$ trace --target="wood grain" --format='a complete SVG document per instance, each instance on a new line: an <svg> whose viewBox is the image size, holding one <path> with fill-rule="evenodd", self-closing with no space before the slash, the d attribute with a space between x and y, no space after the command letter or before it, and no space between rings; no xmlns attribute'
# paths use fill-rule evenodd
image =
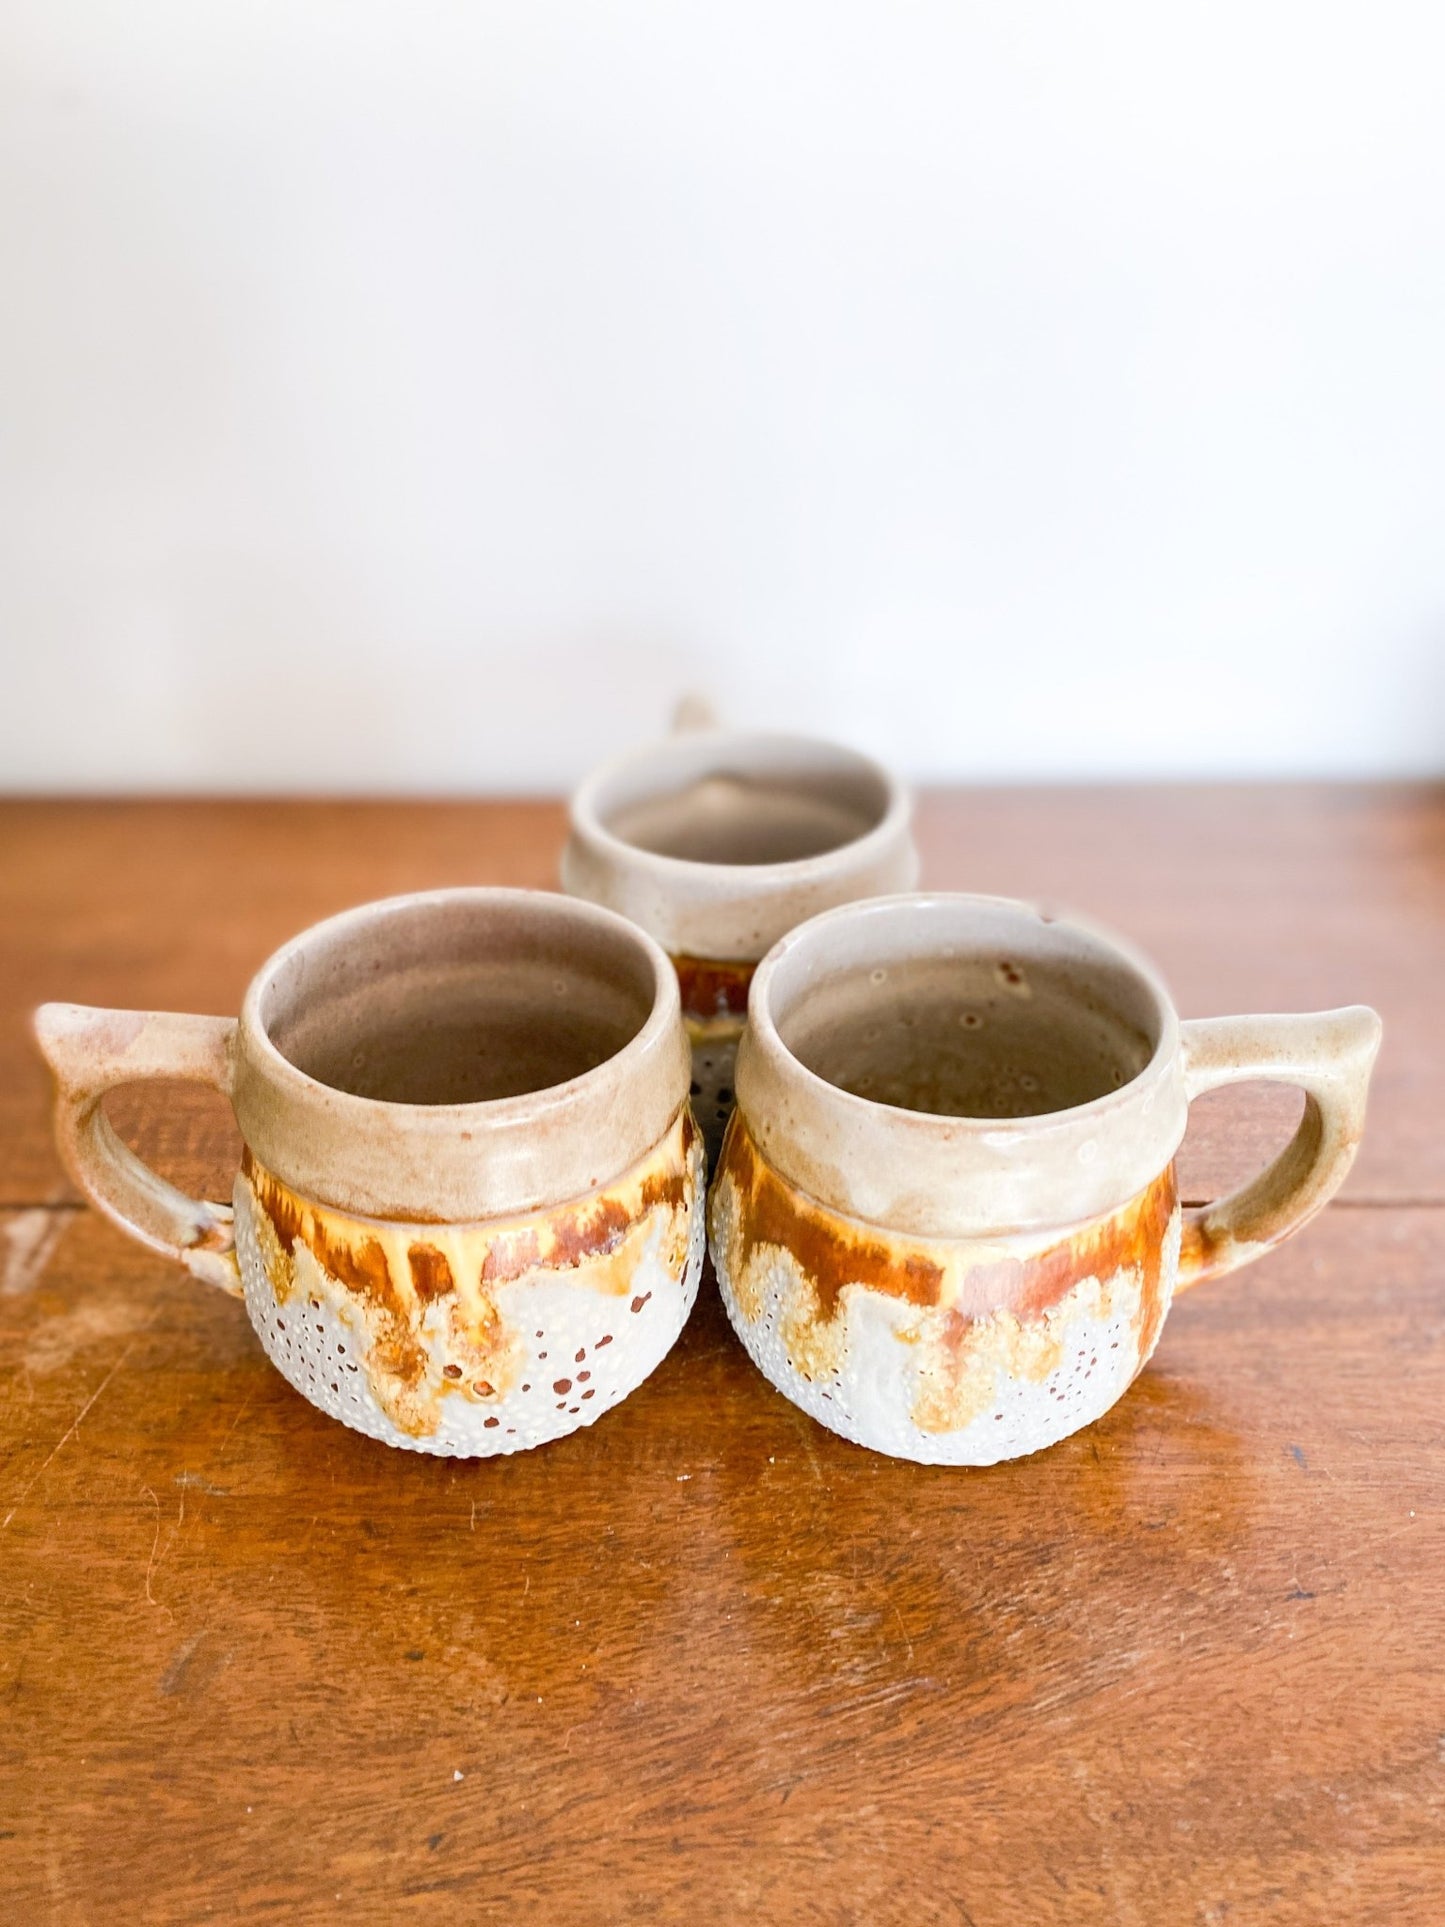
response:
<svg viewBox="0 0 1445 1927"><path fill-rule="evenodd" d="M549 882L560 816L552 805L19 805L0 811L0 1143L7 1210L0 1210L0 1883L18 1922L412 1920L853 1923L1428 1923L1445 1893L1445 1493L1440 1474L1445 1348L1439 1021L1445 818L1437 791L1295 791L957 795L927 799L921 829L931 878L1082 903L1157 954L1187 1011L1377 1000L1391 1025L1375 1114L1352 1194L1280 1253L1180 1304L1151 1369L1105 1421L1033 1461L967 1474L893 1464L815 1428L750 1370L707 1282L682 1343L641 1391L594 1429L514 1460L461 1466L388 1452L325 1420L266 1365L239 1306L140 1251L63 1199L18 1012L40 995L229 1010L259 958L298 925L358 897L459 879ZM146 1130L174 1168L221 1180L228 1139L215 1112L178 1110ZM1256 1154L1283 1115L1220 1113L1192 1150L1203 1177Z"/></svg>
<svg viewBox="0 0 1445 1927"><path fill-rule="evenodd" d="M457 1465L392 1454L335 1426L293 1394L258 1354L240 1306L177 1275L75 1214L40 1283L4 1301L6 1460L3 1478L3 1880L33 1919L293 1920L339 1895L355 1919L421 1918L445 1904L476 1920L860 1920L1421 1922L1445 1889L1445 1771L1439 1654L1445 1546L1437 1428L1445 1392L1437 1212L1340 1210L1269 1262L1180 1305L1153 1368L1103 1423L1032 1461L964 1476L887 1462L816 1429L750 1371L709 1292L679 1348L642 1390L595 1429L511 1461Z"/></svg>

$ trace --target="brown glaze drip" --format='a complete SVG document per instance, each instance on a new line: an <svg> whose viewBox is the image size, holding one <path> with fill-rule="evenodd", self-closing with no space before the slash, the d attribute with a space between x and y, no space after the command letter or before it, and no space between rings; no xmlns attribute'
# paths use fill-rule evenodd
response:
<svg viewBox="0 0 1445 1927"><path fill-rule="evenodd" d="M927 1433L960 1431L995 1403L997 1378L1041 1384L1063 1361L1069 1334L1067 1311L1058 1318L1050 1316L1069 1294L1095 1280L1100 1291L1099 1313L1109 1317L1117 1307L1116 1281L1127 1278L1137 1286L1136 1338L1138 1366L1146 1362L1157 1340L1165 1311L1163 1253L1178 1201L1172 1164L1143 1192L1110 1218L1097 1222L1015 1269L1020 1280L1006 1312L977 1315L964 1298L949 1308L934 1339L932 1367L920 1382L913 1409L914 1422ZM996 1274L1012 1268L995 1265L987 1269ZM976 1270L966 1282L976 1286L980 1275Z"/></svg>
<svg viewBox="0 0 1445 1927"><path fill-rule="evenodd" d="M746 1270L759 1246L777 1246L789 1252L815 1289L818 1316L831 1323L844 1285L856 1283L925 1308L939 1303L944 1274L942 1266L900 1242L868 1235L851 1221L835 1215L788 1186L761 1157L739 1114L735 1112L723 1148L718 1182L730 1180L736 1191L737 1248L730 1258L736 1274Z"/></svg>
<svg viewBox="0 0 1445 1927"><path fill-rule="evenodd" d="M535 1225L499 1233L489 1248L481 1268L482 1285L507 1283L544 1264L550 1269L573 1268L615 1252L643 1219L660 1206L673 1213L686 1210L689 1192L691 1147L698 1137L689 1112L684 1112L682 1129L683 1161L675 1170L650 1173L641 1184L637 1207L631 1210L616 1194L607 1194L551 1213L546 1220L546 1244Z"/></svg>
<svg viewBox="0 0 1445 1927"><path fill-rule="evenodd" d="M690 1140L685 1145L684 1155L689 1161L671 1172L651 1174L642 1184L640 1194L640 1216L661 1205L671 1212L683 1209L687 1202L690 1173ZM691 1134L691 1140L696 1138L695 1129Z"/></svg>
<svg viewBox="0 0 1445 1927"><path fill-rule="evenodd" d="M774 1245L789 1251L814 1288L821 1318L832 1320L842 1288L852 1282L926 1308L943 1303L946 1249L880 1232L874 1234L792 1189L761 1157L739 1114L735 1115L725 1143L719 1178L729 1178L736 1188L736 1249L730 1259L737 1273L745 1270L759 1246ZM961 1275L951 1306L966 1323L1004 1309L1020 1320L1040 1317L1088 1277L1106 1280L1122 1270L1139 1273L1147 1332L1141 1332L1141 1356L1154 1344L1163 1315L1162 1264L1164 1243L1178 1202L1173 1164L1123 1208L1032 1256L974 1266Z"/></svg>
<svg viewBox="0 0 1445 1927"><path fill-rule="evenodd" d="M622 1242L635 1221L634 1216L620 1200L611 1196L603 1196L587 1209L559 1214L552 1224L552 1257L557 1264L573 1268L590 1259L610 1255Z"/></svg>
<svg viewBox="0 0 1445 1927"><path fill-rule="evenodd" d="M427 1303L455 1292L455 1282L446 1255L430 1244L412 1244L409 1249L408 1257L413 1285L419 1302Z"/></svg>
<svg viewBox="0 0 1445 1927"><path fill-rule="evenodd" d="M1008 1296L1008 1309L1021 1318L1038 1315L1056 1304L1079 1282L1092 1276L1106 1281L1122 1270L1138 1271L1145 1303L1161 1306L1160 1286L1164 1243L1178 1202L1173 1164L1118 1212L1091 1225L1019 1266L1019 1284Z"/></svg>
<svg viewBox="0 0 1445 1927"><path fill-rule="evenodd" d="M255 1163L246 1149L241 1167L285 1254L293 1253L298 1240L306 1245L320 1267L368 1305L374 1315L373 1344L376 1366L407 1389L416 1386L426 1373L427 1355L412 1329L411 1311L397 1293L384 1249L374 1237L363 1234L353 1241L332 1236L321 1218Z"/></svg>
<svg viewBox="0 0 1445 1927"><path fill-rule="evenodd" d="M1175 1169L1172 1162L1131 1208L1140 1214L1140 1237L1136 1261L1139 1267L1141 1299L1139 1334L1139 1357L1141 1365L1148 1360L1158 1339L1167 1310L1163 1264L1163 1251L1171 1220L1178 1205Z"/></svg>
<svg viewBox="0 0 1445 1927"><path fill-rule="evenodd" d="M1181 1239L1179 1290L1228 1268L1227 1260L1236 1240L1232 1228L1211 1222L1208 1208L1199 1208L1184 1212Z"/></svg>
<svg viewBox="0 0 1445 1927"><path fill-rule="evenodd" d="M585 1199L510 1226L449 1226L445 1243L417 1232L408 1243L405 1226L375 1227L299 1198L244 1152L243 1169L274 1251L264 1259L279 1304L296 1289L295 1255L304 1244L329 1283L343 1292L363 1314L370 1342L367 1363L373 1390L392 1420L414 1436L435 1431L442 1394L492 1399L506 1389L519 1362L518 1341L496 1302L495 1289L534 1273L565 1273L583 1268L589 1287L621 1296L630 1291L648 1227L661 1216L665 1226L663 1260L680 1278L685 1261L700 1139L686 1105L645 1170ZM435 1371L431 1349L439 1338L445 1362ZM465 1274L475 1262L477 1291L469 1291Z"/></svg>
<svg viewBox="0 0 1445 1927"><path fill-rule="evenodd" d="M489 1244L480 1266L480 1282L483 1287L512 1282L542 1264L541 1243L538 1229L533 1225L521 1229L500 1234Z"/></svg>
<svg viewBox="0 0 1445 1927"><path fill-rule="evenodd" d="M1167 1306L1166 1251L1179 1206L1173 1165L1118 1210L1025 1257L989 1256L982 1241L921 1242L848 1219L800 1193L768 1165L736 1112L725 1141L713 1209L713 1231L725 1240L727 1281L742 1316L755 1323L765 1305L767 1259L757 1260L760 1249L782 1250L792 1261L779 1306L779 1333L792 1368L807 1382L830 1378L841 1369L849 1338L844 1286L858 1285L923 1308L924 1315L894 1329L899 1342L917 1348L911 1418L921 1432L957 1433L997 1404L999 1382L1042 1383L1062 1364L1075 1318L1123 1316L1137 1340L1136 1361L1141 1365L1154 1350Z"/></svg>
<svg viewBox="0 0 1445 1927"><path fill-rule="evenodd" d="M678 977L684 1016L700 1020L731 1016L746 1017L749 988L758 964L752 961L740 962L703 959L689 955L677 955L672 960Z"/></svg>

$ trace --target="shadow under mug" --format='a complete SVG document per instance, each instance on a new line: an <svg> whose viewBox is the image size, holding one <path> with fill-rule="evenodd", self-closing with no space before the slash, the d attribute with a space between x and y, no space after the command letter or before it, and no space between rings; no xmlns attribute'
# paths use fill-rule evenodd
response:
<svg viewBox="0 0 1445 1927"><path fill-rule="evenodd" d="M840 903L914 887L918 870L908 793L894 776L857 751L809 737L707 726L632 751L595 772L575 793L561 871L564 890L626 915L663 945L677 970L693 1056L692 1098L712 1159L719 1147L733 1100L733 1068L753 971L778 938L797 924Z"/></svg>
<svg viewBox="0 0 1445 1927"><path fill-rule="evenodd" d="M932 1463L984 1465L1036 1451L1090 1423L1119 1399L1152 1353L1174 1296L1204 1279L1251 1261L1300 1228L1337 1190L1355 1157L1382 1026L1371 1009L1181 1021L1151 965L1095 927L1001 898L918 894L834 909L784 937L756 972L737 1068L737 1104L710 1199L710 1244L724 1304L749 1355L778 1390L843 1437L897 1456ZM1252 1184L1201 1210L1181 1210L1173 1167L1192 1099L1206 1090L1243 1079L1282 1079L1304 1090L1305 1111L1291 1144Z"/></svg>
<svg viewBox="0 0 1445 1927"><path fill-rule="evenodd" d="M243 1298L265 1352L297 1391L346 1425L395 1446L461 1457L533 1447L591 1422L633 1390L671 1349L695 1301L703 1249L703 1151L688 1106L690 1063L675 974L659 946L616 914L546 893L460 888L397 898L353 909L295 937L258 971L238 1019L44 1005L35 1015L36 1038L55 1078L57 1143L75 1181L125 1232ZM209 1083L231 1099L245 1147L231 1208L190 1199L147 1167L116 1137L102 1106L108 1089L166 1077Z"/></svg>

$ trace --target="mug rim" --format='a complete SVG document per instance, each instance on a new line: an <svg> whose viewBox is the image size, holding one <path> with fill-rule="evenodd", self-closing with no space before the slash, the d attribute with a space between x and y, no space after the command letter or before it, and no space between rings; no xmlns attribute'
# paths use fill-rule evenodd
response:
<svg viewBox="0 0 1445 1927"><path fill-rule="evenodd" d="M618 754L590 773L574 792L569 805L570 825L622 863L633 863L647 869L721 877L733 882L781 872L789 882L829 868L846 854L850 858L892 838L911 816L911 799L901 779L867 753L832 739L799 732L717 726L683 732ZM778 747L797 746L830 752L859 771L878 780L886 800L882 816L864 832L811 855L758 864L715 862L648 850L608 829L599 809L599 799L606 786L629 771L647 768L658 753L720 742Z"/></svg>
<svg viewBox="0 0 1445 1927"><path fill-rule="evenodd" d="M569 804L569 834L561 859L562 885L569 894L617 909L660 939L671 953L718 961L756 962L790 926L839 902L914 882L918 863L910 834L914 799L902 779L867 753L832 739L798 732L716 726L655 740L620 753L593 770L574 791ZM826 756L877 783L884 802L881 816L859 835L812 855L756 864L711 862L648 850L617 835L604 822L600 803L610 787L629 774L646 775L662 759L675 759L684 769L656 792L664 795L703 774L720 749L746 750Z"/></svg>
<svg viewBox="0 0 1445 1927"><path fill-rule="evenodd" d="M246 1146L276 1177L320 1203L369 1217L417 1222L469 1222L526 1214L584 1195L613 1181L655 1147L687 1098L690 1062L675 972L666 954L648 933L610 909L556 892L497 886L457 886L402 894L355 905L296 932L261 964L246 989L238 1022L233 1104ZM510 911L604 933L633 947L651 971L652 1003L640 1028L612 1055L570 1079L509 1096L439 1104L413 1103L357 1095L309 1074L288 1057L269 1035L263 1003L283 972L327 938L357 939L389 917L453 906L477 912Z"/></svg>
<svg viewBox="0 0 1445 1927"><path fill-rule="evenodd" d="M1157 969L1127 941L1088 918L1008 897L964 892L918 892L871 898L829 909L789 932L771 949L754 974L735 1080L738 1109L761 1152L783 1175L828 1206L869 1222L937 1238L985 1236L1074 1224L1115 1209L1158 1177L1179 1147L1186 1121L1178 1013ZM845 928L970 913L1000 914L1074 933L1127 971L1148 997L1158 1026L1149 1057L1125 1083L1077 1105L1015 1117L962 1117L906 1109L847 1091L809 1068L782 1039L772 998L779 973L812 950L821 956Z"/></svg>

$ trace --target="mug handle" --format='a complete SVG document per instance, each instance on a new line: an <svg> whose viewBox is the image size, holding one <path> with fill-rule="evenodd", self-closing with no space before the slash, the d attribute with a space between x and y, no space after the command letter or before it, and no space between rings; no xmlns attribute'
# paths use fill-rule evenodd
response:
<svg viewBox="0 0 1445 1927"><path fill-rule="evenodd" d="M677 735L711 731L720 727L720 719L710 698L699 691L687 691L678 699L672 714L670 734Z"/></svg>
<svg viewBox="0 0 1445 1927"><path fill-rule="evenodd" d="M1285 1150L1253 1181L1211 1204L1184 1212L1176 1294L1254 1260L1305 1225L1335 1194L1353 1163L1362 1132L1369 1081L1383 1031L1379 1014L1366 1006L1353 1006L1318 1014L1245 1016L1182 1021L1181 1036L1186 1094L1191 1101L1206 1090L1258 1078L1295 1084L1305 1092L1305 1107L1299 1126Z"/></svg>
<svg viewBox="0 0 1445 1927"><path fill-rule="evenodd" d="M195 1276L240 1296L241 1283L235 1255L231 1206L191 1199L141 1161L117 1135L103 1110L104 1094L120 1085L169 1078L193 1080L230 1094L236 1020L206 1016L109 1010L53 1002L37 1009L33 1021L35 1038L55 1080L55 1131L58 1148L70 1176L98 1209L138 1242L183 1264Z"/></svg>

